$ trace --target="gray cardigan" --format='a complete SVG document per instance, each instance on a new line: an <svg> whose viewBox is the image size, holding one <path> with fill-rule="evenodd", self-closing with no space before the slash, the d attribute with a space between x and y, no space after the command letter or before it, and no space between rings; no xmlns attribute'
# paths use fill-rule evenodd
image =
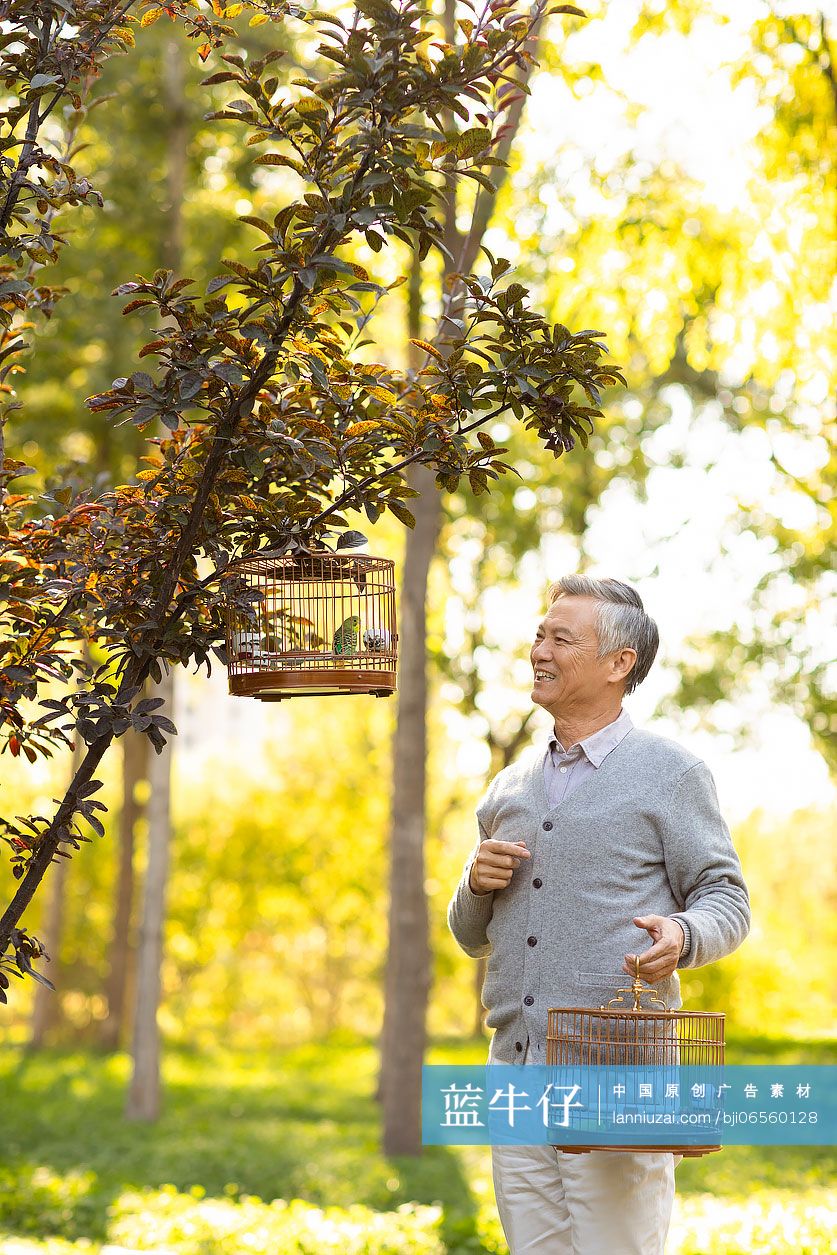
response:
<svg viewBox="0 0 837 1255"><path fill-rule="evenodd" d="M520 1062L528 1037L531 1062L544 1063L547 1008L558 1006L599 1006L629 981L621 970L625 953L640 953L651 944L648 935L631 922L634 915L659 914L685 921L687 942L678 967L700 967L733 952L749 932L750 908L740 863L720 811L713 780L705 763L672 741L634 727L591 776L554 809L549 807L543 779L543 748L531 751L495 777L477 808L479 836L448 909L448 927L468 955L489 958L483 993L487 1026L495 1030L488 1057L491 1062ZM506 889L476 896L469 887L470 868L481 840L524 840L533 857L520 863ZM677 973L655 984L655 992L673 1009L682 1006Z"/></svg>

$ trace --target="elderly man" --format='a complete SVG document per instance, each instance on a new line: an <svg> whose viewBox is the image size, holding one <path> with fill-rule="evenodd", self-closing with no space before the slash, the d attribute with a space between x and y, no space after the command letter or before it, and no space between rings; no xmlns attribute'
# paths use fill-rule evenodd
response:
<svg viewBox="0 0 837 1255"><path fill-rule="evenodd" d="M482 995L492 1036L489 1062L544 1063L548 1007L600 1006L625 980L640 952L640 974L671 1009L681 1006L676 968L704 966L732 952L749 932L749 902L738 859L719 809L712 776L703 761L672 741L634 726L621 701L647 676L658 647L658 632L635 589L621 581L576 575L563 578L550 588L549 608L532 645L533 697L555 720L548 744L497 774L477 808L479 838L448 909L449 927L467 955L490 958ZM674 1155L602 1151L576 1155L545 1146L491 1148L497 1207L513 1255L661 1255L674 1201Z"/></svg>

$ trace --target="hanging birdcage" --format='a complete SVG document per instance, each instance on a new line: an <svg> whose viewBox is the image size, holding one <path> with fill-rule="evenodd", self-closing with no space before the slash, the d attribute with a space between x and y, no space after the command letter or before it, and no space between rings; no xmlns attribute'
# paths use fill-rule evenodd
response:
<svg viewBox="0 0 837 1255"><path fill-rule="evenodd" d="M227 617L227 645L229 688L231 694L272 701L298 696L362 693L387 696L395 692L397 652L394 564L390 559L319 551L295 556L262 552L236 563L235 570L248 587L250 600L229 605Z"/></svg>
<svg viewBox="0 0 837 1255"><path fill-rule="evenodd" d="M616 996L599 1008L552 1008L548 1010L546 1063L566 1078L586 1067L596 1069L589 1076L589 1129L583 1117L572 1126L586 1133L584 1144L556 1144L556 1150L579 1153L595 1150L657 1153L668 1152L693 1158L722 1149L712 1137L714 1121L680 1125L677 1140L634 1144L596 1143L597 1103L592 1100L592 1090L609 1095L625 1087L625 1069L630 1069L631 1081L638 1087L644 1078L653 1093L653 1113L662 1115L661 1125L683 1115L681 1081L684 1077L703 1094L711 1096L724 1060L724 1014L669 1009L639 977L639 958L631 986L616 991ZM647 1103L632 1102L631 1095L626 1093L626 1114L643 1121L650 1115ZM641 1007L642 998L655 1005L654 1010ZM633 997L632 1008L625 1000Z"/></svg>

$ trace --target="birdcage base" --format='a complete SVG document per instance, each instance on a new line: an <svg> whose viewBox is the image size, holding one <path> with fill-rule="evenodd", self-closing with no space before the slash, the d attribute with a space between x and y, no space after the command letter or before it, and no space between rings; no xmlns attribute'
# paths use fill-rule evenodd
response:
<svg viewBox="0 0 837 1255"><path fill-rule="evenodd" d="M239 671L229 673L229 690L232 695L247 696L264 701L279 701L295 697L310 696L365 694L379 697L392 695L396 688L396 672L367 669L284 669L278 670Z"/></svg>
<svg viewBox="0 0 837 1255"><path fill-rule="evenodd" d="M573 1154L584 1154L593 1151L600 1151L618 1153L670 1153L687 1158L695 1158L719 1151L723 1148L719 1145L690 1146L662 1144L652 1145L591 1145L585 1146L553 1145L554 1149Z"/></svg>

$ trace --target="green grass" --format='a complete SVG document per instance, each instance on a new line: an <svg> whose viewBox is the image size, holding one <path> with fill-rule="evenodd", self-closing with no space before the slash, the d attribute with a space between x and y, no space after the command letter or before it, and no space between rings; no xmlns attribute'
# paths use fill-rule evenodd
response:
<svg viewBox="0 0 837 1255"><path fill-rule="evenodd" d="M0 1107L3 1127L0 1171L0 1253L95 1251L105 1242L184 1255L236 1255L242 1250L273 1255L396 1255L470 1255L506 1252L494 1210L489 1153L485 1148L427 1148L418 1159L390 1159L381 1154L378 1109L373 1097L378 1056L370 1044L336 1039L330 1043L249 1055L220 1051L210 1057L169 1050L165 1056L165 1109L156 1124L126 1123L122 1114L129 1071L127 1056L55 1051L30 1056L9 1048L0 1064ZM749 1251L812 1253L827 1250L828 1200L837 1158L828 1148L733 1148L678 1167L678 1208L669 1249L673 1255L749 1255ZM832 1062L834 1046L761 1038L730 1042L729 1062ZM437 1042L427 1061L483 1062L484 1042ZM289 1208L276 1200L302 1200Z"/></svg>

